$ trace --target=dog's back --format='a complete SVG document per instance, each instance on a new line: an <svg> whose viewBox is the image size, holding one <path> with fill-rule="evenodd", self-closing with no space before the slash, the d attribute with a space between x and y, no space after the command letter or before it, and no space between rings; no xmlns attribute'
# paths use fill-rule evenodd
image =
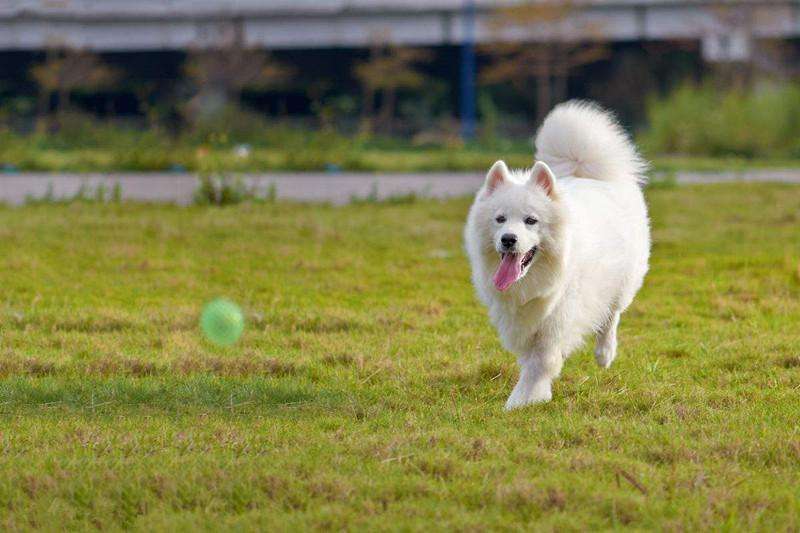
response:
<svg viewBox="0 0 800 533"><path fill-rule="evenodd" d="M589 103L569 102L555 108L547 117L536 136L536 157L549 165L558 177L564 200L569 204L570 220L571 255L565 280L568 284L564 305L569 308L570 324L564 331L563 346L566 353L580 344L586 332L602 330L605 324L627 308L641 285L648 266L650 239L646 207L640 185L644 184L647 166L612 115Z"/></svg>

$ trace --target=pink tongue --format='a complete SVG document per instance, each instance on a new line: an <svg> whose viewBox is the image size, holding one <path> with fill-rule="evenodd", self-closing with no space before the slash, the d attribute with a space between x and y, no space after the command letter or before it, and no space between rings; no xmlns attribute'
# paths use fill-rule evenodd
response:
<svg viewBox="0 0 800 533"><path fill-rule="evenodd" d="M493 281L497 290L504 291L509 288L512 284L518 280L521 274L521 262L518 254L513 254L507 253L503 258L494 275Z"/></svg>

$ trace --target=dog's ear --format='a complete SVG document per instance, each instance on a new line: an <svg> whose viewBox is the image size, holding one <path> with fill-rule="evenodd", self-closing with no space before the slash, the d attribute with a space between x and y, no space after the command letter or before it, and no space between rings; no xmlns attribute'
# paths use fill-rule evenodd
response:
<svg viewBox="0 0 800 533"><path fill-rule="evenodd" d="M537 161L533 167L529 181L529 185L542 188L550 198L555 199L556 197L556 189L555 176L548 166L543 161Z"/></svg>
<svg viewBox="0 0 800 533"><path fill-rule="evenodd" d="M496 189L506 181L509 173L509 171L504 161L498 159L490 169L486 177L483 196L486 197L490 196Z"/></svg>

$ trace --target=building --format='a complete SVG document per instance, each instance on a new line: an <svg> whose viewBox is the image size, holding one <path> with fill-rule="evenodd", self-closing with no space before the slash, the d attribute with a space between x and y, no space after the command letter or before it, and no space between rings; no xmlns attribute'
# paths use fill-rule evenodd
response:
<svg viewBox="0 0 800 533"><path fill-rule="evenodd" d="M120 54L159 54L171 75L178 75L175 66L186 51L237 46L267 49L283 53L301 65L320 57L331 57L345 65L347 57L360 57L375 44L437 48L459 67L445 75L459 88L460 115L474 115L474 55L471 47L497 43L606 43L618 50L647 43L694 43L700 61L708 63L745 63L759 59L758 43L764 40L792 42L800 33L800 0L575 0L568 2L537 0L526 2L474 0L141 0L7 0L0 4L0 61L4 56L8 72L15 76L44 51L54 49L79 49L114 55L121 62ZM786 62L772 56L762 59L776 70L788 68Z"/></svg>

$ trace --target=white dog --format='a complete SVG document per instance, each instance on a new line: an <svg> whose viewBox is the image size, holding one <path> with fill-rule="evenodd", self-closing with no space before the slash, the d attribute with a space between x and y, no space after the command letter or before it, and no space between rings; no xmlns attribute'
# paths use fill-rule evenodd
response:
<svg viewBox="0 0 800 533"><path fill-rule="evenodd" d="M595 331L597 339L595 354L598 365L608 368L616 356L617 342L616 334L621 313L627 308L641 286L648 267L650 241L647 211L641 188L647 166L612 115L589 102L567 102L550 111L535 138L537 163L530 170L510 171L502 160L495 163L489 171L484 186L477 194L465 227L466 248L472 265L472 277L479 299L485 304L505 348L517 355L521 374L506 404L506 410L552 399L551 384L561 371L563 360L581 345L586 334Z"/></svg>

